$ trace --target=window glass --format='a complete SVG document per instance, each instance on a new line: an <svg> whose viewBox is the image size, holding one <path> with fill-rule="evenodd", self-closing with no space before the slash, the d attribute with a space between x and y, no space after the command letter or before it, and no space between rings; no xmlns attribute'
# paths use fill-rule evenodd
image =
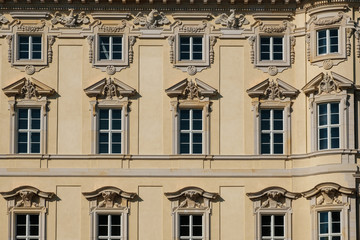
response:
<svg viewBox="0 0 360 240"><path fill-rule="evenodd" d="M99 120L98 143L98 151L100 154L105 153L114 153L121 154L122 142L122 109L99 109Z"/></svg>
<svg viewBox="0 0 360 240"><path fill-rule="evenodd" d="M261 142L260 146L261 150L261 154L283 154L284 141L283 136L284 132L283 119L283 110L277 109L262 109L260 112L260 125L261 131L260 138Z"/></svg>
<svg viewBox="0 0 360 240"><path fill-rule="evenodd" d="M260 39L260 58L262 61L265 60L283 60L283 37L268 37L262 36Z"/></svg>
<svg viewBox="0 0 360 240"><path fill-rule="evenodd" d="M123 239L122 236L121 232L122 228L121 219L121 214L116 215L114 214L99 214L98 217L97 236L99 240L102 239L108 240Z"/></svg>
<svg viewBox="0 0 360 240"><path fill-rule="evenodd" d="M285 232L284 215L261 215L261 239L264 240L276 240L285 239Z"/></svg>
<svg viewBox="0 0 360 240"><path fill-rule="evenodd" d="M340 147L340 130L339 117L339 103L325 103L318 105L318 146L319 150L330 149L335 149Z"/></svg>
<svg viewBox="0 0 360 240"><path fill-rule="evenodd" d="M179 47L180 51L179 56L180 56L180 60L202 60L203 58L203 38L202 36L196 37L198 36L180 36L180 43Z"/></svg>
<svg viewBox="0 0 360 240"><path fill-rule="evenodd" d="M322 212L318 212L318 233L319 239L338 240L342 239L341 238L341 212L339 211L326 211Z"/></svg>
<svg viewBox="0 0 360 240"><path fill-rule="evenodd" d="M15 227L15 238L18 240L39 240L40 235L39 232L39 214L16 214Z"/></svg>
<svg viewBox="0 0 360 240"><path fill-rule="evenodd" d="M202 123L203 125L202 116L202 110L194 109L180 109L180 134L179 138L180 142L180 154L202 154L203 139Z"/></svg>
<svg viewBox="0 0 360 240"><path fill-rule="evenodd" d="M204 239L203 236L203 216L201 215L180 215L179 218L180 225L179 228L179 238L182 239L192 240L199 239Z"/></svg>
<svg viewBox="0 0 360 240"><path fill-rule="evenodd" d="M120 36L99 36L99 60L121 60L122 58L122 37Z"/></svg>
<svg viewBox="0 0 360 240"><path fill-rule="evenodd" d="M18 39L19 39L18 48L18 59L21 60L32 60L32 59L36 60L40 60L42 57L42 37L40 36L19 36Z"/></svg>
<svg viewBox="0 0 360 240"><path fill-rule="evenodd" d="M41 136L40 138L41 128L41 118L40 114L41 110L37 108L19 108L18 111L18 124L17 147L17 153L40 153L40 142Z"/></svg>
<svg viewBox="0 0 360 240"><path fill-rule="evenodd" d="M325 30L321 30L317 31L317 53L318 55L322 55L332 53L337 53L339 52L339 48L338 37L339 39L338 33L338 29L323 29Z"/></svg>

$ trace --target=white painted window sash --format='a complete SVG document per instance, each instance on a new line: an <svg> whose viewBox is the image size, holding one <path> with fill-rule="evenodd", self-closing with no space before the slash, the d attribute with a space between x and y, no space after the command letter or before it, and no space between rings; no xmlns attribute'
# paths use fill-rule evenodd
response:
<svg viewBox="0 0 360 240"><path fill-rule="evenodd" d="M108 125L108 129L105 129L101 130L99 125L99 134L100 136L100 133L107 133L108 135L108 154L109 154L113 153L112 144L112 133L121 133L121 140L120 144L122 149L123 140L122 142L123 136L123 131L122 127L123 115L122 109L101 109L104 110L108 110L109 112ZM112 111L115 110L121 110L121 119L120 117L121 124L121 128L120 130L116 129L112 129L112 121L113 117L112 116ZM99 144L100 138L98 141L98 146ZM100 118L99 120L99 124L100 124ZM121 150L120 155L122 152ZM105 154L107 153L102 153Z"/></svg>
<svg viewBox="0 0 360 240"><path fill-rule="evenodd" d="M193 214L189 215L182 215L185 216L189 216L189 236L180 236L180 239L183 240L200 240L204 239L204 217L202 214L202 236L193 236ZM180 214L179 217L181 216ZM180 225L179 228L180 230Z"/></svg>
<svg viewBox="0 0 360 240"><path fill-rule="evenodd" d="M318 214L318 230L319 234L318 239L320 240L322 236L323 237L328 237L329 240L332 240L332 237L340 237L341 240L342 238L342 233L333 233L332 230L332 222L333 224L332 217L332 211L329 211L327 212L328 216L328 233L325 233L321 234L320 231L320 211ZM340 229L342 229L342 222L340 219ZM341 212L340 213L341 215Z"/></svg>
<svg viewBox="0 0 360 240"><path fill-rule="evenodd" d="M274 134L282 134L283 136L283 143L282 141L283 149L283 154L284 152L284 131L284 110L282 110L282 115L283 115L282 122L282 130L274 130L274 110L280 110L282 109L270 109L270 129L268 130L261 130L261 133L270 134L270 154L274 154ZM263 110L267 110L269 109L265 109ZM260 120L262 120L261 118ZM261 137L260 138L261 140Z"/></svg>
<svg viewBox="0 0 360 240"><path fill-rule="evenodd" d="M180 130L180 134L183 133L188 133L189 135L189 154L193 154L193 134L196 133L201 133L202 135L202 149L203 147L203 136L204 138L203 130L195 130L193 128L193 110L195 109L189 109L189 130ZM203 129L203 120L202 118L201 124ZM180 144L182 143L179 140ZM186 153L181 153L184 154ZM195 110L197 110L196 108Z"/></svg>
<svg viewBox="0 0 360 240"><path fill-rule="evenodd" d="M113 216L112 214L108 214L107 216L108 220L108 226L107 224L108 231L107 229L108 235L109 236L98 236L98 239L111 240L121 240L123 239L122 232L123 225L122 222L122 217L121 215L117 215L120 216L120 236L112 236L112 234L111 230L112 224L111 217Z"/></svg>
<svg viewBox="0 0 360 240"><path fill-rule="evenodd" d="M331 41L330 43L331 38L330 34L330 30L337 30L338 34L337 37L339 41L339 30L337 29L326 29L326 52L321 54L319 52L320 46L318 46L319 36L319 32L322 32L320 31L318 31L317 34L317 55L324 55L332 53L331 50ZM338 41L337 46L339 49L339 43ZM325 30L321 30L323 31ZM334 51L333 53L335 53Z"/></svg>
<svg viewBox="0 0 360 240"><path fill-rule="evenodd" d="M340 124L340 108L339 111L338 113L339 117L339 123L337 124L331 124L331 104L333 103L326 103L327 111L326 117L327 119L327 124L325 125L321 125L320 127L320 118L319 107L320 103L318 106L318 149L321 150L331 149L335 149L331 144L332 135L331 134L331 128L336 128L336 126L339 130L339 148L341 145ZM325 149L320 149L320 130L322 129L327 129L327 148ZM339 104L339 109L340 107L340 105Z"/></svg>
<svg viewBox="0 0 360 240"><path fill-rule="evenodd" d="M32 117L31 116L31 111L35 108L28 108L27 111L28 112L27 119L27 129L19 129L18 127L18 132L21 133L27 133L27 150L26 154L31 153L31 137L32 133L37 133L41 134L41 128L42 123L41 112L40 113L40 129L32 129L31 126ZM41 147L41 135L40 136L40 149ZM18 115L18 119L20 118ZM19 143L18 141L17 144ZM41 153L41 148L40 151ZM19 139L18 140L19 142Z"/></svg>
<svg viewBox="0 0 360 240"><path fill-rule="evenodd" d="M24 236L18 236L16 232L16 239L23 239L25 238L26 240L39 239L40 239L40 236L38 235L30 235L30 215L36 215L34 214L18 214L21 215L26 215L26 235ZM38 233L40 233L40 219L39 217L38 229ZM16 222L16 226L17 228L17 224ZM40 216L38 215L37 215L38 217Z"/></svg>
<svg viewBox="0 0 360 240"><path fill-rule="evenodd" d="M282 225L284 230L284 235L285 233L285 216L279 215L271 215L271 223L270 227L271 231L271 236L262 236L262 240L276 240L285 239L285 236L275 236L275 216L282 216L284 218L283 223L284 221L284 225Z"/></svg>

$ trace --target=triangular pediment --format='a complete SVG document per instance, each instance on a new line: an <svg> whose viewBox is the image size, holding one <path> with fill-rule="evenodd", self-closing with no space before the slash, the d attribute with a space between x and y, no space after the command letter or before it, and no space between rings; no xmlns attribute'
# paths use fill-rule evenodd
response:
<svg viewBox="0 0 360 240"><path fill-rule="evenodd" d="M293 98L291 97L296 97L299 92L300 91L285 82L279 79L273 80L267 79L247 90L248 95L252 98L258 97L261 98L267 99L271 99L273 100L277 98L280 99L288 97Z"/></svg>
<svg viewBox="0 0 360 240"><path fill-rule="evenodd" d="M321 73L315 77L301 89L306 94L314 93L319 94L335 92L339 92L340 90L349 89L354 87L354 83L350 80L349 79L334 72L330 72L330 74L328 73Z"/></svg>
<svg viewBox="0 0 360 240"><path fill-rule="evenodd" d="M109 78L107 79L105 78L101 80L92 85L85 89L84 90L86 94L90 97L104 98L109 99L122 97L126 97L134 95L136 92L136 90L119 80L115 78Z"/></svg>
<svg viewBox="0 0 360 240"><path fill-rule="evenodd" d="M26 98L29 99L33 97L37 97L48 96L54 94L55 90L43 83L33 78L26 79L25 77L3 88L4 93L9 97L13 97L13 96Z"/></svg>
<svg viewBox="0 0 360 240"><path fill-rule="evenodd" d="M165 90L165 91L169 97L176 97L187 98L192 99L196 97L198 98L215 96L217 94L217 90L200 80L196 78L194 81L191 79L185 79L181 81L169 88Z"/></svg>

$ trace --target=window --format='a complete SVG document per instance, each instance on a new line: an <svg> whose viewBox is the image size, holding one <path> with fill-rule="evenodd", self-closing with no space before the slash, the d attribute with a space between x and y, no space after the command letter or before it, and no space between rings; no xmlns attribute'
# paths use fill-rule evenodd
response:
<svg viewBox="0 0 360 240"><path fill-rule="evenodd" d="M324 29L326 30L321 30L317 31L317 54L320 55L334 53L338 53L339 51L338 38L339 36L338 29Z"/></svg>
<svg viewBox="0 0 360 240"><path fill-rule="evenodd" d="M102 239L107 240L111 240L124 239L121 233L122 223L122 218L121 214L117 215L111 214L99 214L98 217L98 223L97 232L98 234L97 239L102 240Z"/></svg>
<svg viewBox="0 0 360 240"><path fill-rule="evenodd" d="M202 154L203 131L202 110L198 109L181 109L180 112L180 154Z"/></svg>
<svg viewBox="0 0 360 240"><path fill-rule="evenodd" d="M318 234L319 240L341 240L341 235L342 237L341 230L341 212L339 211L328 211L324 212L318 212L318 227L319 231Z"/></svg>
<svg viewBox="0 0 360 240"><path fill-rule="evenodd" d="M285 225L284 220L285 216L283 215L262 215L261 218L261 239L264 240L278 240L285 239Z"/></svg>
<svg viewBox="0 0 360 240"><path fill-rule="evenodd" d="M262 37L264 36L260 37L260 60L262 61L271 60L269 61L278 60L283 60L283 37Z"/></svg>
<svg viewBox="0 0 360 240"><path fill-rule="evenodd" d="M339 148L340 144L340 134L339 111L339 103L325 103L323 104L318 104L318 142L319 150L328 149L332 149Z"/></svg>
<svg viewBox="0 0 360 240"><path fill-rule="evenodd" d="M27 36L19 35L19 37L18 60L41 60L42 58L42 37L40 36L31 36L33 35Z"/></svg>
<svg viewBox="0 0 360 240"><path fill-rule="evenodd" d="M39 214L16 214L16 238L14 239L21 240L38 240L40 239L39 226Z"/></svg>
<svg viewBox="0 0 360 240"><path fill-rule="evenodd" d="M99 153L121 153L122 135L122 113L121 109L100 109L99 112Z"/></svg>
<svg viewBox="0 0 360 240"><path fill-rule="evenodd" d="M273 109L262 109L261 112L261 154L283 154L284 150L283 143L284 130L283 117L283 110Z"/></svg>
<svg viewBox="0 0 360 240"><path fill-rule="evenodd" d="M18 108L18 126L17 147L18 153L40 153L40 149L41 119L40 108Z"/></svg>
<svg viewBox="0 0 360 240"><path fill-rule="evenodd" d="M203 60L203 37L201 36L180 36L180 55L179 53L180 59L178 60Z"/></svg>
<svg viewBox="0 0 360 240"><path fill-rule="evenodd" d="M98 57L99 55L99 60L122 60L123 58L122 53L123 55L122 45L123 47L122 36L99 36L99 52Z"/></svg>
<svg viewBox="0 0 360 240"><path fill-rule="evenodd" d="M204 239L203 236L203 216L201 215L179 215L179 225L180 223L179 239L192 240L200 239Z"/></svg>

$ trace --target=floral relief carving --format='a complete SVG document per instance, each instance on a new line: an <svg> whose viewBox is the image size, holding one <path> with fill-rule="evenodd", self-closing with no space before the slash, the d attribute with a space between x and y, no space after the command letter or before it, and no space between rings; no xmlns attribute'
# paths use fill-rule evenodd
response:
<svg viewBox="0 0 360 240"><path fill-rule="evenodd" d="M264 95L268 97L269 99L274 100L277 98L279 99L283 99L282 92L280 88L279 87L277 80L273 80L269 81L269 84L267 88L264 92Z"/></svg>
<svg viewBox="0 0 360 240"><path fill-rule="evenodd" d="M211 36L210 39L210 63L213 64L214 62L214 46L216 43L217 39L213 36Z"/></svg>
<svg viewBox="0 0 360 240"><path fill-rule="evenodd" d="M224 13L221 14L215 21L216 24L220 24L230 29L236 29L248 24L249 24L249 22L242 13L237 18L236 16L235 9L231 9L230 11L230 15L228 15Z"/></svg>
<svg viewBox="0 0 360 240"><path fill-rule="evenodd" d="M187 99L192 99L196 98L194 97L199 98L199 93L198 86L191 80L187 82L187 85L184 90L182 94L184 95L182 96L187 96Z"/></svg>
<svg viewBox="0 0 360 240"><path fill-rule="evenodd" d="M130 36L129 39L129 63L133 63L134 53L133 47L136 41L136 37L134 36Z"/></svg>
<svg viewBox="0 0 360 240"><path fill-rule="evenodd" d="M251 49L250 54L250 59L252 64L254 64L255 58L255 44L256 36L250 36L248 39Z"/></svg>
<svg viewBox="0 0 360 240"><path fill-rule="evenodd" d="M323 78L319 85L319 95L323 93L325 93L327 94L338 90L338 87L332 76L330 76L327 72L326 74Z"/></svg>
<svg viewBox="0 0 360 240"><path fill-rule="evenodd" d="M7 34L6 39L8 46L8 62L10 63L12 59L12 45L13 37L12 35L8 35Z"/></svg>
<svg viewBox="0 0 360 240"><path fill-rule="evenodd" d="M284 207L284 198L285 198L283 193L278 191L273 190L266 193L266 194L262 201L261 207L264 208L280 208Z"/></svg>
<svg viewBox="0 0 360 240"><path fill-rule="evenodd" d="M106 81L106 83L103 89L103 95L104 95L106 99L113 99L113 97L117 97L117 89L111 78L108 78Z"/></svg>
<svg viewBox="0 0 360 240"><path fill-rule="evenodd" d="M89 63L92 63L93 61L93 46L94 36L91 35L87 37L87 39L89 46Z"/></svg>
<svg viewBox="0 0 360 240"><path fill-rule="evenodd" d="M46 21L43 19L41 19L40 23L39 23L35 25L30 25L20 24L18 28L18 30L26 32L36 32L43 31L45 26L46 26Z"/></svg>
<svg viewBox="0 0 360 240"><path fill-rule="evenodd" d="M199 25L195 26L185 25L182 23L180 23L179 31L189 33L196 33L201 32L205 30L208 24L206 20L203 20Z"/></svg>
<svg viewBox="0 0 360 240"><path fill-rule="evenodd" d="M325 189L324 187L318 195L316 201L317 205L321 205L336 204L340 204L342 203L341 198L340 200L341 194L335 189L330 187L326 187Z"/></svg>
<svg viewBox="0 0 360 240"><path fill-rule="evenodd" d="M346 30L346 40L347 38L346 45L346 55L349 56L351 55L351 37L352 37L354 33L354 29L349 28L347 29Z"/></svg>
<svg viewBox="0 0 360 240"><path fill-rule="evenodd" d="M198 192L192 191L188 191L184 193L184 196L179 205L179 208L200 208L202 204L201 203L200 195Z"/></svg>
<svg viewBox="0 0 360 240"><path fill-rule="evenodd" d="M66 27L75 27L82 24L89 24L90 22L90 20L88 16L86 16L85 12L81 12L78 14L74 14L74 9L69 9L70 12L69 15L59 13L58 11L56 12L51 20L52 25L58 24L59 23Z"/></svg>
<svg viewBox="0 0 360 240"><path fill-rule="evenodd" d="M32 97L36 97L37 95L36 89L33 83L31 83L30 79L27 79L25 82L24 86L21 89L21 93L24 97L26 99L31 99Z"/></svg>
<svg viewBox="0 0 360 240"><path fill-rule="evenodd" d="M294 64L295 62L295 52L296 38L293 36L291 36L290 39L290 43L291 53L290 51L291 64Z"/></svg>
<svg viewBox="0 0 360 240"><path fill-rule="evenodd" d="M123 31L127 25L127 21L126 20L122 20L121 23L116 26L110 26L102 24L99 28L99 31L106 33L116 33L123 32Z"/></svg>
<svg viewBox="0 0 360 240"><path fill-rule="evenodd" d="M288 26L288 21L283 21L282 25L272 25L268 24L260 23L260 28L259 26L260 31L267 33L280 33L285 32Z"/></svg>
<svg viewBox="0 0 360 240"><path fill-rule="evenodd" d="M339 12L338 15L331 18L325 18L317 19L317 16L313 16L313 20L314 24L319 26L330 25L340 22L343 18L344 17L344 13L343 12Z"/></svg>
<svg viewBox="0 0 360 240"><path fill-rule="evenodd" d="M136 25L144 26L145 27L149 29L159 27L170 23L169 19L166 16L163 12L158 12L158 10L154 9L152 9L150 13L146 16L141 12L140 12L136 15L134 21L132 22Z"/></svg>
<svg viewBox="0 0 360 240"><path fill-rule="evenodd" d="M48 40L48 62L51 63L53 58L53 51L52 47L55 42L55 36L47 36Z"/></svg>
<svg viewBox="0 0 360 240"><path fill-rule="evenodd" d="M170 63L174 63L174 47L175 37L176 36L172 35L168 37L168 41L170 46Z"/></svg>

